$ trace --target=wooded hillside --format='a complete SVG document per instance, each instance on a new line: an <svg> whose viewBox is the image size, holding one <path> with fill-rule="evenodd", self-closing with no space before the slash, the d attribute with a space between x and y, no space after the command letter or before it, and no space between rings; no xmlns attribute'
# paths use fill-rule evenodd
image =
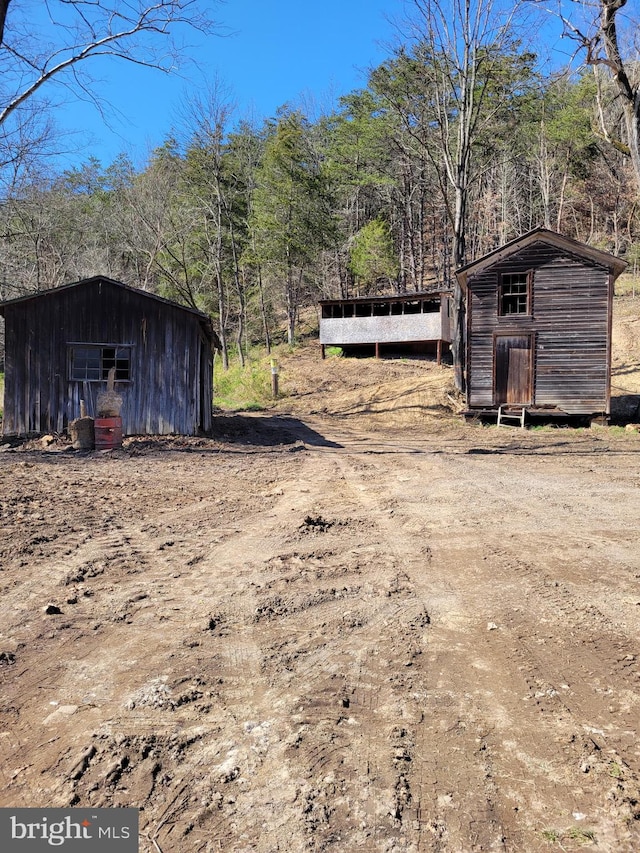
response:
<svg viewBox="0 0 640 853"><path fill-rule="evenodd" d="M369 75L367 87L344 95L333 113L312 118L291 105L261 122L240 121L218 90L196 96L186 108L182 126L138 169L124 154L108 166L92 159L60 174L34 166L6 178L0 214L0 300L101 274L169 297L211 314L222 345L222 359L244 358L253 344L270 345L284 330L292 343L301 309L319 299L453 287L453 269L540 224L626 258L634 271L640 258L640 221L635 173L633 129L609 44L601 38L604 18L592 30L566 29L586 63L577 70L543 71L542 61L489 2L477 3L477 19L453 21L418 0L414 1L414 33ZM620 48L617 55L631 94L637 93L640 70L633 57L623 65ZM465 33L471 49L462 53L454 34Z"/></svg>

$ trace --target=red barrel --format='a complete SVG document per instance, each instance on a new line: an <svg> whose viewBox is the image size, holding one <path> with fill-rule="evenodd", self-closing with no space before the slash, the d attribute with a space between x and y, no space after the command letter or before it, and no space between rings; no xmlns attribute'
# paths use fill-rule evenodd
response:
<svg viewBox="0 0 640 853"><path fill-rule="evenodd" d="M122 421L121 417L111 417L109 418L96 418L94 426L95 434L95 450L108 450L120 448L122 445Z"/></svg>

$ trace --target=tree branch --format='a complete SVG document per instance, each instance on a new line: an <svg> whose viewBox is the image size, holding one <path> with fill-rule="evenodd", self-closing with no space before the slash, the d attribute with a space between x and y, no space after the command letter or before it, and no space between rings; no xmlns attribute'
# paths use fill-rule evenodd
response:
<svg viewBox="0 0 640 853"><path fill-rule="evenodd" d="M32 70L35 76L6 101L0 110L0 127L20 107L48 83L70 69L95 56L113 56L137 64L166 71L173 70L142 51L137 52L132 48L136 36L147 35L168 36L172 28L180 23L208 32L214 24L197 13L197 0L163 0L147 6L142 3L106 6L97 0L57 0L58 6L72 8L81 22L81 26L53 16L50 1L47 5L52 23L59 33L73 36L73 43L49 51L43 61L30 56L7 43L2 44L0 49L11 56L26 69ZM4 31L6 13L10 0L0 0L0 34ZM131 13L124 14L128 7Z"/></svg>

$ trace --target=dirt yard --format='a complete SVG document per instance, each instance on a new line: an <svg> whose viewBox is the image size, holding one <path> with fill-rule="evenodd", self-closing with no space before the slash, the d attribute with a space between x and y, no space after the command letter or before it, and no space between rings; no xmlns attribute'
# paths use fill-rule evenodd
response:
<svg viewBox="0 0 640 853"><path fill-rule="evenodd" d="M312 346L282 364L282 385L288 396L271 412L217 417L214 439L128 439L120 452L72 453L59 441L47 448L5 446L0 455L0 806L140 806L142 853L317 851L390 853L559 850L636 851L640 849L640 465L640 435L620 428L521 430L461 424L447 369L424 362L330 359L323 363ZM616 388L628 408L639 388L634 316L617 331L630 345L616 356Z"/></svg>

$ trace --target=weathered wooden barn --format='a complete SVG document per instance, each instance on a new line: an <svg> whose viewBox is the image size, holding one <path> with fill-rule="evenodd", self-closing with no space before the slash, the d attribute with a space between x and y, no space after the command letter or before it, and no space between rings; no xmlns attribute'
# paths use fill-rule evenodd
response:
<svg viewBox="0 0 640 853"><path fill-rule="evenodd" d="M378 357L386 353L398 352L435 355L439 363L443 352L447 351L451 342L450 325L450 295L447 291L333 300L321 300L320 305L320 340L323 356L327 346L339 346L347 352L370 352Z"/></svg>
<svg viewBox="0 0 640 853"><path fill-rule="evenodd" d="M609 415L610 411L611 324L614 281L626 267L625 262L607 253L543 228L538 228L458 270L456 274L466 297L466 389L468 414L495 415L500 423L507 419L525 421L526 415L571 416Z"/></svg>
<svg viewBox="0 0 640 853"><path fill-rule="evenodd" d="M210 430L212 422L212 346L215 336L208 317L200 312L104 277L96 277L0 304L0 314L5 319L5 384L3 434L10 435L65 431L71 421L80 416L80 400L85 401L88 415L94 415L97 395L106 391L109 370L115 367L115 392L123 398L121 414L124 434L192 434Z"/></svg>

